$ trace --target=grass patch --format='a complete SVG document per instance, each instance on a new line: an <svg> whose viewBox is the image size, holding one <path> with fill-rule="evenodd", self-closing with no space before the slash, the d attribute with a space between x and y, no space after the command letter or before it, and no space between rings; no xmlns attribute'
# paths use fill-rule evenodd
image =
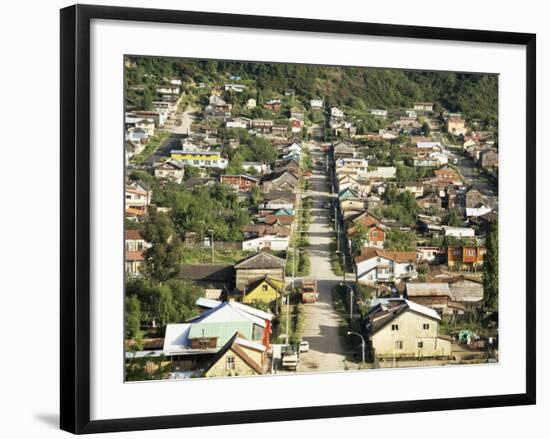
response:
<svg viewBox="0 0 550 439"><path fill-rule="evenodd" d="M171 136L170 132L162 130L156 130L155 135L151 137L149 141L146 145L143 151L136 155L131 159L131 164L140 164L149 158L158 147L166 140Z"/></svg>
<svg viewBox="0 0 550 439"><path fill-rule="evenodd" d="M181 263L188 264L212 264L211 250L207 248L184 248L182 251ZM233 264L242 259L252 254L253 253L239 250L233 250L215 249L214 254L214 264Z"/></svg>

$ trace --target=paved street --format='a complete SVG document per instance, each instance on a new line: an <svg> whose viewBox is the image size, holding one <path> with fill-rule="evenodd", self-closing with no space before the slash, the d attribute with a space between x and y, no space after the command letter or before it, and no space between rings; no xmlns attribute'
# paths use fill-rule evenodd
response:
<svg viewBox="0 0 550 439"><path fill-rule="evenodd" d="M304 305L306 310L306 320L303 340L308 341L310 345L310 352L302 354L298 371L328 371L343 370L345 357L339 333L339 316L332 306L331 291L334 285L342 279L334 275L331 269L329 247L333 230L329 216L329 211L323 207L324 202L328 200L330 196L326 182L326 173L322 170L315 169L311 179L312 189L304 194L313 197L312 220L309 229L309 245L306 249L311 259L311 272L307 279L316 279L318 283L319 297L317 303ZM312 153L313 162L322 159L323 155L318 146L314 145L308 145Z"/></svg>

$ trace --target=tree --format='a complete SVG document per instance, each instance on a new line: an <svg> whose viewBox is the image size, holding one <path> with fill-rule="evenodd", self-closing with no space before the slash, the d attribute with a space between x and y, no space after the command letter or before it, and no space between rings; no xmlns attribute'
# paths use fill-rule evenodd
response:
<svg viewBox="0 0 550 439"><path fill-rule="evenodd" d="M148 111L154 110L153 109L153 97L151 92L148 87L146 87L143 94L142 106L143 110Z"/></svg>
<svg viewBox="0 0 550 439"><path fill-rule="evenodd" d="M153 209L150 213L144 228L144 237L147 242L151 243L151 247L145 251L145 256L147 267L147 271L152 278L158 280L166 280L176 275L178 271L182 251L180 239L176 236L172 222L168 216Z"/></svg>
<svg viewBox="0 0 550 439"><path fill-rule="evenodd" d="M486 241L486 253L484 257L483 273L484 301L485 307L491 310L495 310L498 309L498 221L496 220L490 223Z"/></svg>
<svg viewBox="0 0 550 439"><path fill-rule="evenodd" d="M421 130L424 134L425 136L429 136L431 133L431 129L429 124L427 123L429 122L424 122L422 125Z"/></svg>
<svg viewBox="0 0 550 439"><path fill-rule="evenodd" d="M414 251L416 248L416 235L412 232L395 229L389 229L385 236L384 245L385 249L393 251Z"/></svg>
<svg viewBox="0 0 550 439"><path fill-rule="evenodd" d="M126 338L129 339L138 339L141 337L141 333L140 329L141 325L141 317L140 302L137 296L133 295L125 298L125 304L126 326L125 324Z"/></svg>

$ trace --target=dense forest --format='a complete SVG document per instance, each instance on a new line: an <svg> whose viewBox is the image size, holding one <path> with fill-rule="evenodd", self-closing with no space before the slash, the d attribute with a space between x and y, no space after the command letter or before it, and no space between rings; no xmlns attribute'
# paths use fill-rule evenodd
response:
<svg viewBox="0 0 550 439"><path fill-rule="evenodd" d="M473 74L449 72L423 71L357 67L318 66L314 65L262 63L204 60L191 60L176 58L135 57L130 59L136 64L134 68L125 70L127 84L138 82L153 82L153 78L146 76L167 77L175 76L187 81L210 83L224 77L227 81L229 75L237 75L241 77L241 83L249 85L249 92L257 90L253 97L260 99L268 98L275 94L280 94L286 89L294 89L297 95L306 98L323 98L329 106L349 106L357 109L368 108L410 108L414 101L433 101L437 110L444 108L452 112L461 112L468 118L478 118L496 120L498 108L498 76L493 74Z"/></svg>

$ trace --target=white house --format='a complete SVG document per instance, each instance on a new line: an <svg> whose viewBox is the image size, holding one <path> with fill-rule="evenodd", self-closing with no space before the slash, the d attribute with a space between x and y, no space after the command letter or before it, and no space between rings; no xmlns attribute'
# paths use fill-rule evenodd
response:
<svg viewBox="0 0 550 439"><path fill-rule="evenodd" d="M361 174L360 177L368 179L372 178L385 179L391 179L395 178L396 174L396 167L392 166L379 166L372 170Z"/></svg>
<svg viewBox="0 0 550 439"><path fill-rule="evenodd" d="M238 120L233 120L231 121L227 121L226 124L226 128L234 128L247 129L248 127L246 123L242 121Z"/></svg>
<svg viewBox="0 0 550 439"><path fill-rule="evenodd" d="M370 284L378 282L399 282L404 279L414 279L418 277L416 269L416 260L417 262L416 252L400 252L381 250L376 248L364 247L360 255L355 257L356 274L357 282Z"/></svg>
<svg viewBox="0 0 550 439"><path fill-rule="evenodd" d="M442 147L440 142L433 142L425 141L421 141L416 143L417 148L421 148L438 149L440 150L441 148Z"/></svg>
<svg viewBox="0 0 550 439"><path fill-rule="evenodd" d="M251 109L255 108L257 104L255 99L251 98L247 100L246 108Z"/></svg>
<svg viewBox="0 0 550 439"><path fill-rule="evenodd" d="M248 240L242 242L242 251L253 251L257 252L265 249L269 249L275 251L284 251L288 249L289 241L289 236L284 237L275 235L266 235L259 237Z"/></svg>
<svg viewBox="0 0 550 439"><path fill-rule="evenodd" d="M265 174L269 172L270 168L269 164L260 162L243 162L242 165L243 169L248 172L252 167L256 173L261 174Z"/></svg>
<svg viewBox="0 0 550 439"><path fill-rule="evenodd" d="M324 105L324 103L322 99L311 99L310 102L310 107L313 109L322 109Z"/></svg>
<svg viewBox="0 0 550 439"><path fill-rule="evenodd" d="M443 232L444 232L444 236L450 236L459 238L470 237L475 237L475 230L471 228L465 227L460 227L442 226Z"/></svg>
<svg viewBox="0 0 550 439"><path fill-rule="evenodd" d="M331 117L334 118L343 118L344 116L344 112L338 108L336 107L332 107L331 110Z"/></svg>
<svg viewBox="0 0 550 439"><path fill-rule="evenodd" d="M175 160L169 159L165 161L159 162L153 164L154 172L155 177L164 179L171 180L177 183L181 183L184 177L185 172L184 168L184 164Z"/></svg>
<svg viewBox="0 0 550 439"><path fill-rule="evenodd" d="M236 84L225 84L224 86L224 90L227 91L232 91L238 93L240 93L244 91L246 87L244 85Z"/></svg>
<svg viewBox="0 0 550 439"><path fill-rule="evenodd" d="M387 110L379 109L371 109L370 112L370 114L376 116L385 118L387 115Z"/></svg>

